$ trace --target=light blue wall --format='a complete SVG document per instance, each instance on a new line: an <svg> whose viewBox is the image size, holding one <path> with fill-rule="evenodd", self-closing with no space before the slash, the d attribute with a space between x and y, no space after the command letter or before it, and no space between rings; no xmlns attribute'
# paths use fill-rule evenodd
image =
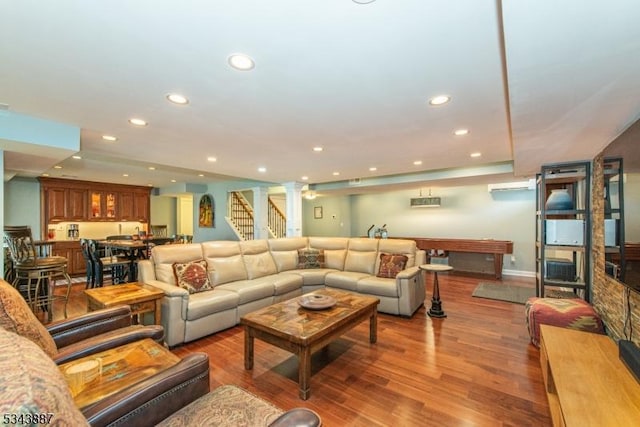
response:
<svg viewBox="0 0 640 427"><path fill-rule="evenodd" d="M29 225L32 230L32 235L37 238L41 236L40 231L40 183L34 178L24 178L14 177L11 181L5 182L4 189L4 225Z"/></svg>
<svg viewBox="0 0 640 427"><path fill-rule="evenodd" d="M378 228L385 224L390 237L428 237L513 240L515 262L511 263L511 255L505 256L504 269L528 272L535 272L535 191L511 191L488 193L486 184L432 189L432 195L442 198L441 207L425 208L410 208L409 199L420 196L416 190L336 197L321 197L304 203L303 235L324 235L365 236L372 223ZM314 206L323 206L323 219L313 220Z"/></svg>

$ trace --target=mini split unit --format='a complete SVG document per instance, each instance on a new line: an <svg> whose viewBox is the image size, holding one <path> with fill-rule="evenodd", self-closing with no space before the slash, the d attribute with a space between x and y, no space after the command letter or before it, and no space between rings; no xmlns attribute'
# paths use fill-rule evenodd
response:
<svg viewBox="0 0 640 427"><path fill-rule="evenodd" d="M527 181L512 182L493 184L488 184L488 192L504 191L527 190L535 190L535 179L531 179Z"/></svg>

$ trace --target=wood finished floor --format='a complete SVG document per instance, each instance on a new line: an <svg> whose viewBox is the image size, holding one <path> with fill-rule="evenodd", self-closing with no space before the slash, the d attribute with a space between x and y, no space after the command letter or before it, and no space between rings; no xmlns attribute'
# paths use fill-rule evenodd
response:
<svg viewBox="0 0 640 427"><path fill-rule="evenodd" d="M368 343L368 323L361 324L330 345L328 351L316 353L313 358L310 398L305 402L298 398L296 356L257 340L255 344L255 365L253 371L245 371L243 361L244 333L240 327L235 327L173 349L178 356L198 351L209 353L211 369L211 388L226 384L238 385L282 408L307 407L320 413L326 426L551 426L539 360L539 351L529 343L523 305L471 297L473 290L479 282L497 282L490 279L441 273L439 277L443 307L449 317L443 319L430 319L423 307L410 319L380 314L378 320L378 343ZM70 316L86 312L86 301L82 292L84 284L75 284L68 310ZM502 284L534 286L532 279L503 278ZM61 307L56 307L53 320L62 318ZM428 309L432 288L429 280L427 296Z"/></svg>

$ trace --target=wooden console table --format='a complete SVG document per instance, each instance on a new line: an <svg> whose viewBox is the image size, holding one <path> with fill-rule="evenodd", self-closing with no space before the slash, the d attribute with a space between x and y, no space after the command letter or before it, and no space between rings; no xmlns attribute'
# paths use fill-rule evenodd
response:
<svg viewBox="0 0 640 427"><path fill-rule="evenodd" d="M418 248L427 251L432 250L443 250L453 252L484 253L492 254L494 258L494 273L496 279L500 279L502 275L503 261L503 255L513 253L513 241L486 239L458 239L436 238L404 238L415 240Z"/></svg>
<svg viewBox="0 0 640 427"><path fill-rule="evenodd" d="M636 425L640 419L640 386L618 356L618 346L609 336L546 325L541 325L541 336L540 361L552 419L554 426L627 426Z"/></svg>

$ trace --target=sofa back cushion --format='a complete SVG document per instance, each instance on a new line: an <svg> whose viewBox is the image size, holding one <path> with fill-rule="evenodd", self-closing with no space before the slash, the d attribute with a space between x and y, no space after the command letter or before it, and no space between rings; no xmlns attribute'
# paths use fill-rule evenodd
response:
<svg viewBox="0 0 640 427"><path fill-rule="evenodd" d="M173 267L174 263L186 263L203 259L203 255L201 245L196 242L191 244L167 245L159 245L152 248L152 258L155 268L156 279L165 283L176 285L176 280Z"/></svg>
<svg viewBox="0 0 640 427"><path fill-rule="evenodd" d="M360 272L373 275L376 275L376 260L378 253L378 245L379 239L361 238L351 238L349 241L344 270L352 272Z"/></svg>
<svg viewBox="0 0 640 427"><path fill-rule="evenodd" d="M417 248L415 240L395 239L379 239L378 253L383 254L399 254L407 256L407 261L404 269L416 266L416 254ZM378 256L376 268L378 272L380 259Z"/></svg>
<svg viewBox="0 0 640 427"><path fill-rule="evenodd" d="M209 241L202 244L203 257L207 263L210 274L211 281L214 287L226 283L242 280L246 280L248 277L241 251L239 242L235 241Z"/></svg>
<svg viewBox="0 0 640 427"><path fill-rule="evenodd" d="M267 242L278 272L293 270L297 268L298 262L298 250L307 248L308 240L306 237L294 237L290 238L269 239Z"/></svg>
<svg viewBox="0 0 640 427"><path fill-rule="evenodd" d="M240 242L240 247L247 274L248 279L254 279L277 273L276 265L271 254L266 240L251 240Z"/></svg>
<svg viewBox="0 0 640 427"><path fill-rule="evenodd" d="M324 251L325 268L341 270L345 270L345 259L348 246L349 238L333 237L309 237L309 248L316 249L323 249Z"/></svg>

